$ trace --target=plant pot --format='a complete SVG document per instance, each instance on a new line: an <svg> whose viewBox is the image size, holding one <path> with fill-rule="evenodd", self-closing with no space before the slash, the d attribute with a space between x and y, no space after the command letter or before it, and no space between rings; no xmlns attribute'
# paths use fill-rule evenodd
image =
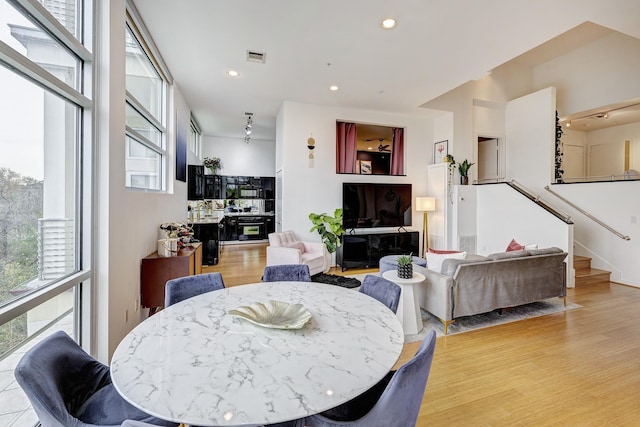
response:
<svg viewBox="0 0 640 427"><path fill-rule="evenodd" d="M397 268L397 273L399 278L404 279L409 279L413 277L413 264L409 264L407 265L398 265Z"/></svg>
<svg viewBox="0 0 640 427"><path fill-rule="evenodd" d="M469 180L468 176L460 176L460 184L463 185L468 185L469 181Z"/></svg>

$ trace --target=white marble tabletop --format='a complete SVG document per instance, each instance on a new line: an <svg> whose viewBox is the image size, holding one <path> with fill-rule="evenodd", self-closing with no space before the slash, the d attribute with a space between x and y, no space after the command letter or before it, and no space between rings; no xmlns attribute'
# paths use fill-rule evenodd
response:
<svg viewBox="0 0 640 427"><path fill-rule="evenodd" d="M392 367L400 355L404 340L402 327L397 317L380 302L360 292L331 285L303 282L272 282L231 287L194 297L168 307L147 319L131 331L118 346L112 358L111 375L116 389L130 403L150 414L171 421L208 426L234 426L254 423L265 424L300 418L334 407L362 393L381 379ZM227 310L269 300L303 304L312 314L311 320L300 330L268 329L227 314Z"/></svg>

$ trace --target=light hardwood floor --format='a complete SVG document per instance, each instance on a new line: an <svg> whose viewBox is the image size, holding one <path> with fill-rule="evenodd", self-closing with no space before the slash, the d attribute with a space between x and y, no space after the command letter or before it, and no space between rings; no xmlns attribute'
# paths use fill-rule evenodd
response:
<svg viewBox="0 0 640 427"><path fill-rule="evenodd" d="M466 333L438 338L435 356L418 420L418 426L636 426L640 424L640 289L611 283L568 290L568 301L580 304L583 308ZM219 266L207 267L205 271L221 271L227 286L260 281L266 258L265 244L231 245L223 247ZM406 344L398 364L411 358L420 343ZM377 270L349 270L343 274L355 274ZM333 274L342 274L338 268Z"/></svg>

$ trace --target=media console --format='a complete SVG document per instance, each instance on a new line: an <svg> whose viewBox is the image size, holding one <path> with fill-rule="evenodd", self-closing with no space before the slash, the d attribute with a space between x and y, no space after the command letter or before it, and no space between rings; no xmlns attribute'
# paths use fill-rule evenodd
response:
<svg viewBox="0 0 640 427"><path fill-rule="evenodd" d="M419 232L415 231L377 231L360 231L356 233L347 233L342 236L342 243L336 253L336 263L341 267L342 271L348 268L367 268L378 267L380 258L389 255L413 254L415 256L419 256Z"/></svg>

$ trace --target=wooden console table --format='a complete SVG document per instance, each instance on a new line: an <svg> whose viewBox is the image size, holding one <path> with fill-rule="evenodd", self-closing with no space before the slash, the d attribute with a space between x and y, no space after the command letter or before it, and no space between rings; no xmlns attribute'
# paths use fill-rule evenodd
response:
<svg viewBox="0 0 640 427"><path fill-rule="evenodd" d="M165 285L168 280L180 277L202 273L202 245L199 241L198 243L192 243L190 247L185 247L178 252L177 256L169 257L159 257L157 251L151 254L142 259L141 266L141 305L146 308L150 308L150 314L152 314L164 306L165 292Z"/></svg>

